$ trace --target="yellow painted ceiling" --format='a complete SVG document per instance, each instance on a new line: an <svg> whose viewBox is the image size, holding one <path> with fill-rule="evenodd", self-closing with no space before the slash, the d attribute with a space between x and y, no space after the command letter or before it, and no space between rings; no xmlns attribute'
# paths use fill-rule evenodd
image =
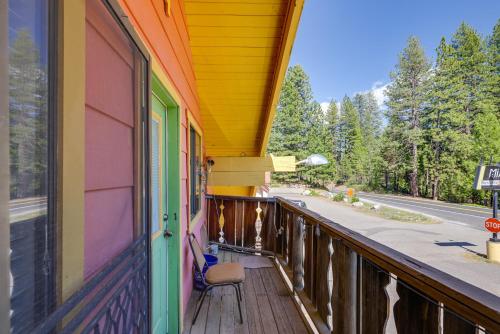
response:
<svg viewBox="0 0 500 334"><path fill-rule="evenodd" d="M261 156L264 152L282 81L288 65L288 61L303 5L303 0L186 0L185 9L202 116L206 154L210 156Z"/></svg>

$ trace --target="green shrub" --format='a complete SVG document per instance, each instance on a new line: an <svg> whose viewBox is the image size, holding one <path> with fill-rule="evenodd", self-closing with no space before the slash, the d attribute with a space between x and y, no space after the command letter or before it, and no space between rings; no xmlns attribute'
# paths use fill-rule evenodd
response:
<svg viewBox="0 0 500 334"><path fill-rule="evenodd" d="M313 196L317 197L321 195L321 193L313 189L309 191L311 192L310 193L309 196Z"/></svg>
<svg viewBox="0 0 500 334"><path fill-rule="evenodd" d="M343 192L340 192L336 194L333 198L334 201L339 202L343 201L345 196Z"/></svg>
<svg viewBox="0 0 500 334"><path fill-rule="evenodd" d="M351 203L355 203L360 201L360 199L358 197L354 196L351 198Z"/></svg>

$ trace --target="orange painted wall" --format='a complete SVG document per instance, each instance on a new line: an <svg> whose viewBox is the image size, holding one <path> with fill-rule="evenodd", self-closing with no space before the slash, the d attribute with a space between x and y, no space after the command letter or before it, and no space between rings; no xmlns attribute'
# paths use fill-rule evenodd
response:
<svg viewBox="0 0 500 334"><path fill-rule="evenodd" d="M163 0L119 0L121 7L127 14L132 24L150 53L159 65L175 91L169 91L176 98L181 115L180 144L181 158L181 192L180 196L181 208L181 240L182 246L181 253L182 261L181 266L183 286L182 284L183 311L185 310L192 290L192 257L187 244L187 232L189 224L188 187L188 163L187 130L188 125L187 114L191 113L192 117L202 126L190 45L182 0L171 0L170 17L165 13ZM199 236L201 224L198 224L196 230L192 231Z"/></svg>

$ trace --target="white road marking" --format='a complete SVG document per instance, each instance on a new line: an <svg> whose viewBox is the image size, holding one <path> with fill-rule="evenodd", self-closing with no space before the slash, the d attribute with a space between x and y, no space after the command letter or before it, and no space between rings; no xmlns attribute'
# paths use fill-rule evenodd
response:
<svg viewBox="0 0 500 334"><path fill-rule="evenodd" d="M481 218L484 219L484 216L479 216L470 214L462 213L454 211L439 209L424 207L420 205L409 204L405 202L404 201L404 205L416 207L421 209L423 209L421 208L430 210L439 211L455 214L469 216L477 218ZM381 202L379 203L383 204L385 203Z"/></svg>
<svg viewBox="0 0 500 334"><path fill-rule="evenodd" d="M389 198L393 198L399 200L414 202L419 202L424 204L447 207L473 211L480 212L484 212L488 213L491 209L490 208L469 206L462 204L454 203L439 201L434 201L429 199L418 197L413 198L408 196L402 196L383 194L376 194L364 192L361 192L358 194L363 195L372 196L384 198L384 197Z"/></svg>
<svg viewBox="0 0 500 334"><path fill-rule="evenodd" d="M408 204L411 203L415 203L414 201L402 199L390 198L386 199L382 198L373 195L365 194L360 194L360 197L369 197L383 201L384 200L394 201L402 203L406 205L414 206L426 209L435 210L440 210L427 207L426 206L426 205L430 206L450 208L454 208L457 210L461 210L474 212L481 213L485 215L488 215L488 213L483 211L475 210L466 208L462 208L450 206L436 204L428 203L418 205L414 204ZM484 216L478 216L452 211L442 210L441 208L441 211L459 214L472 216L477 217L484 218Z"/></svg>

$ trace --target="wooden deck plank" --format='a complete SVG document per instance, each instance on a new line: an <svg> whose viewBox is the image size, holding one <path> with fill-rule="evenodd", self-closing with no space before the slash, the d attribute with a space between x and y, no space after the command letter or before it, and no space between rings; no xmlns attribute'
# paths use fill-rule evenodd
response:
<svg viewBox="0 0 500 334"><path fill-rule="evenodd" d="M191 327L192 320L200 291L193 291L185 314L183 334L191 334L234 333L238 334L269 333L293 333L300 334L308 332L299 312L295 305L290 293L275 268L261 268L259 269L245 269L246 279L242 288L243 300L241 304L243 316L243 324L240 323L236 293L232 286L215 288L207 296L196 323ZM239 262L240 253L220 251L218 255L219 263L232 262Z"/></svg>
<svg viewBox="0 0 500 334"><path fill-rule="evenodd" d="M262 324L266 334L271 333L278 333L276 322L271 307L259 270L250 270L252 281L254 284L255 292L257 296L257 302Z"/></svg>
<svg viewBox="0 0 500 334"><path fill-rule="evenodd" d="M222 294L221 292L222 288L216 287L211 291L211 295L209 301L209 312L207 320L206 329L205 333L219 333L222 313Z"/></svg>
<svg viewBox="0 0 500 334"><path fill-rule="evenodd" d="M267 293L264 287L260 274L258 270L250 270L250 273L251 279L253 283L254 289L257 296L265 296L268 294Z"/></svg>
<svg viewBox="0 0 500 334"><path fill-rule="evenodd" d="M196 321L195 324L192 325L190 334L201 334L205 333L205 332L207 321L208 308L209 304L206 299L205 300L201 308L200 312Z"/></svg>
<svg viewBox="0 0 500 334"><path fill-rule="evenodd" d="M293 329L289 320L286 314L285 314L281 300L272 278L270 275L269 271L275 269L271 268L262 268L258 270L261 275L264 286L267 292L267 295L274 317L278 331L283 334L288 334L293 332Z"/></svg>
<svg viewBox="0 0 500 334"><path fill-rule="evenodd" d="M240 323L240 321L238 307L238 306L236 299L233 305L233 312L235 316L235 333L242 334L250 334L249 330L247 312L247 301L244 287L242 285L241 290L242 297L241 306L241 310L243 319L243 323Z"/></svg>
<svg viewBox="0 0 500 334"><path fill-rule="evenodd" d="M192 322L197 303L200 293L198 290L193 289L193 291L190 299L187 306L183 324L183 334L188 334L191 332Z"/></svg>
<svg viewBox="0 0 500 334"><path fill-rule="evenodd" d="M238 320L235 319L234 309L233 305L236 300L236 294L233 293L232 295L228 294L222 296L222 303L221 312L222 310L220 325L220 333L231 334L235 333L235 321L240 321L238 315Z"/></svg>
<svg viewBox="0 0 500 334"><path fill-rule="evenodd" d="M250 333L255 333L257 334L264 333L260 317L259 309L259 305L257 304L257 300L253 284L250 273L250 269L245 269L246 279L245 278L244 289L245 301L247 318L248 322L248 328Z"/></svg>
<svg viewBox="0 0 500 334"><path fill-rule="evenodd" d="M276 270L271 269L268 272L279 296L279 300L281 301L283 309L283 313L287 316L289 323L290 323L294 333L298 334L301 333L308 333L307 328L303 321L298 309L297 308L288 289L279 274Z"/></svg>

